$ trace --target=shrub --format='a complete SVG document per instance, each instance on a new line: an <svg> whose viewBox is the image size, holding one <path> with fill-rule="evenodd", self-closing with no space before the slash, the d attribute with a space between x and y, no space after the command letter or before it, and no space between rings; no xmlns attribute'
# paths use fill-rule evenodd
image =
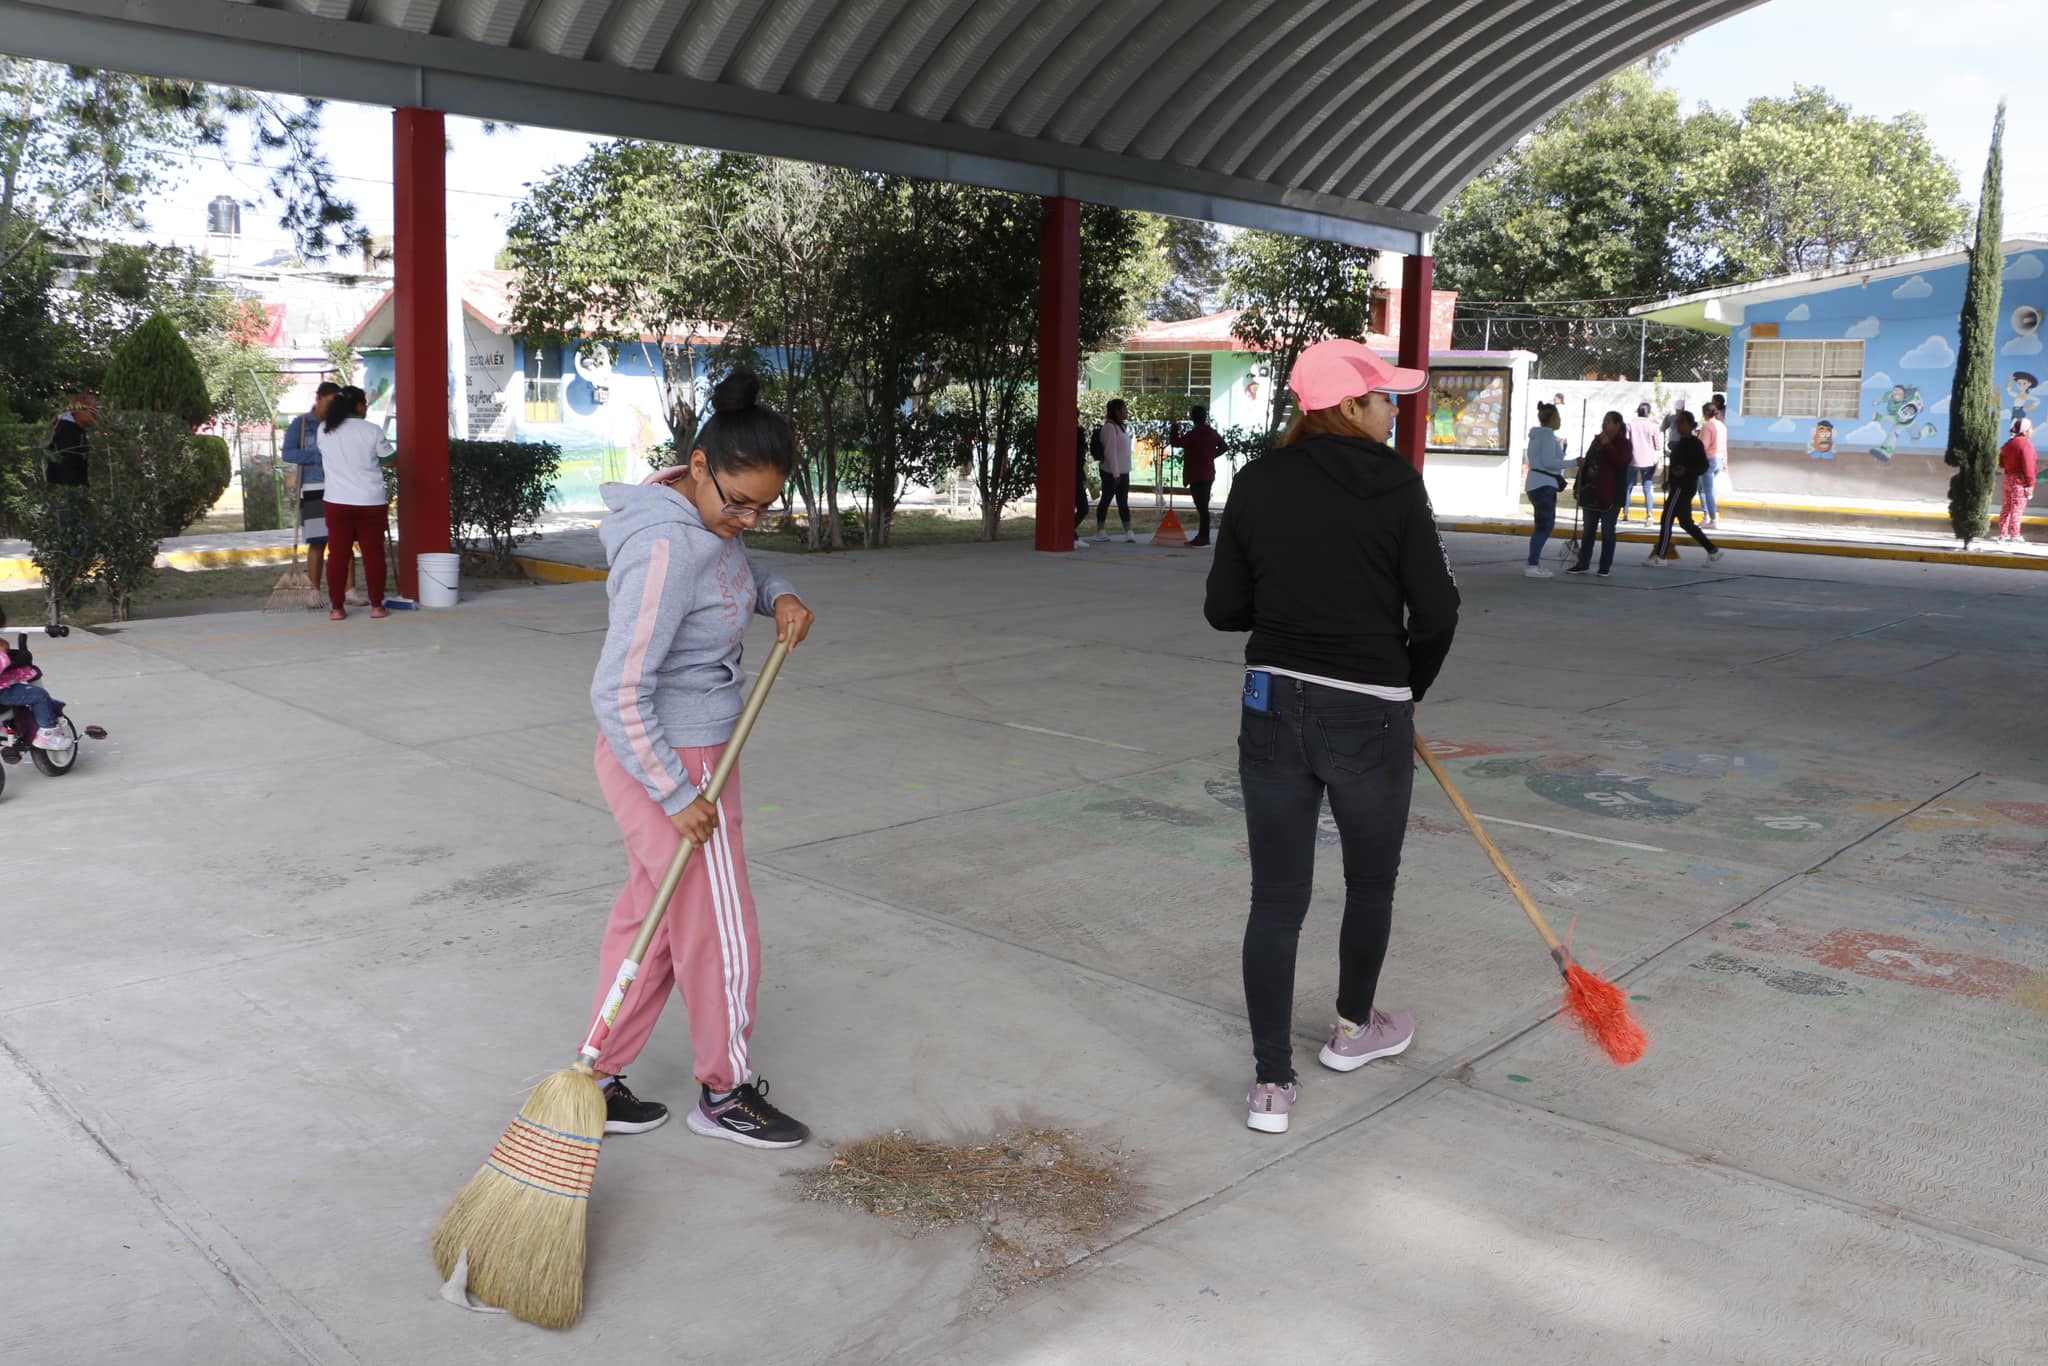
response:
<svg viewBox="0 0 2048 1366"><path fill-rule="evenodd" d="M132 594L149 582L166 518L165 490L177 490L188 478L188 468L200 462L193 449L193 438L179 415L131 411L106 413L90 434L89 501L91 520L89 531L97 557L94 574L109 598L115 620L128 620Z"/></svg>
<svg viewBox="0 0 2048 1366"><path fill-rule="evenodd" d="M451 515L459 536L474 534L486 540L502 571L514 571L514 551L522 538L517 529L533 524L542 514L560 468L560 448L554 443L451 440L449 460Z"/></svg>
<svg viewBox="0 0 2048 1366"><path fill-rule="evenodd" d="M21 500L40 488L44 458L42 447L47 431L40 426L10 421L5 413L0 413L0 537L14 537L27 535L21 513Z"/></svg>
<svg viewBox="0 0 2048 1366"><path fill-rule="evenodd" d="M232 478L231 456L225 439L210 434L187 437L177 452L165 452L166 458L156 473L158 484L156 496L162 513L156 530L161 537L177 536L206 515L226 490Z"/></svg>
<svg viewBox="0 0 2048 1366"><path fill-rule="evenodd" d="M213 417L213 406L203 374L189 345L166 316L157 313L136 328L113 352L102 383L100 400L105 408L169 414L181 420L189 431Z"/></svg>

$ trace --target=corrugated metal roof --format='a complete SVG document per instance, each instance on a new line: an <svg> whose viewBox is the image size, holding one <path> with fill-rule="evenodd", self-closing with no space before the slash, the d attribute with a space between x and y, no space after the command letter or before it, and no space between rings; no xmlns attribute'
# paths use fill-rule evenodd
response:
<svg viewBox="0 0 2048 1366"><path fill-rule="evenodd" d="M1533 123L1603 76L1757 0L0 0L0 40L17 53L297 92L835 162L1405 247L1434 225L1434 212Z"/></svg>

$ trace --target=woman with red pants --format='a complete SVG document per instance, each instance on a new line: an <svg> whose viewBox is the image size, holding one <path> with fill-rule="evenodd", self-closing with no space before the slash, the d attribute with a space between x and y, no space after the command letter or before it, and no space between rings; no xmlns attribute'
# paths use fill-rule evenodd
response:
<svg viewBox="0 0 2048 1366"><path fill-rule="evenodd" d="M360 546L373 620L390 616L384 602L386 575L385 551L388 505L383 469L396 452L378 427L364 419L368 398L361 388L349 385L331 397L315 441L326 480L324 503L329 545L326 570L331 622L346 620L345 598L355 546Z"/></svg>

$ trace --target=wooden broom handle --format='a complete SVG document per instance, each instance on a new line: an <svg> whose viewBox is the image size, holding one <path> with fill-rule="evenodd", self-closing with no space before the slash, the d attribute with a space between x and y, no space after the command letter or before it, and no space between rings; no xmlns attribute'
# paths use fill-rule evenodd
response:
<svg viewBox="0 0 2048 1366"><path fill-rule="evenodd" d="M690 839L684 837L672 859L641 928L621 963L621 968L581 1050L575 1067L591 1073L619 1012L697 847ZM742 712L701 797L716 806L791 646L789 640L778 640L749 692Z"/></svg>
<svg viewBox="0 0 2048 1366"><path fill-rule="evenodd" d="M1489 858L1497 872L1548 947L1561 972L1566 970L1568 957L1566 948L1528 894L1518 878L1446 772L1427 748L1419 733L1414 740L1415 751L1429 769L1443 791Z"/></svg>

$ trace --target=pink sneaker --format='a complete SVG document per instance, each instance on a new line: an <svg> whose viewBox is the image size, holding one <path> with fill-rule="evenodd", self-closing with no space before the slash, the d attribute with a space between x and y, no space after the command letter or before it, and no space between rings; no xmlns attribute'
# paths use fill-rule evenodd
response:
<svg viewBox="0 0 2048 1366"><path fill-rule="evenodd" d="M1371 1011L1371 1020L1363 1025L1350 1025L1340 1020L1333 1028L1329 1042L1322 1048L1319 1058L1323 1065L1339 1071L1352 1071L1375 1059L1396 1055L1404 1051L1412 1042L1415 1026L1412 1014L1404 1011L1383 1011L1376 1008Z"/></svg>
<svg viewBox="0 0 2048 1366"><path fill-rule="evenodd" d="M1254 1082L1248 1096L1249 1113L1247 1122L1250 1129L1270 1133L1284 1133L1288 1130L1291 1108L1298 1096L1298 1086L1291 1083L1283 1087L1275 1084Z"/></svg>

